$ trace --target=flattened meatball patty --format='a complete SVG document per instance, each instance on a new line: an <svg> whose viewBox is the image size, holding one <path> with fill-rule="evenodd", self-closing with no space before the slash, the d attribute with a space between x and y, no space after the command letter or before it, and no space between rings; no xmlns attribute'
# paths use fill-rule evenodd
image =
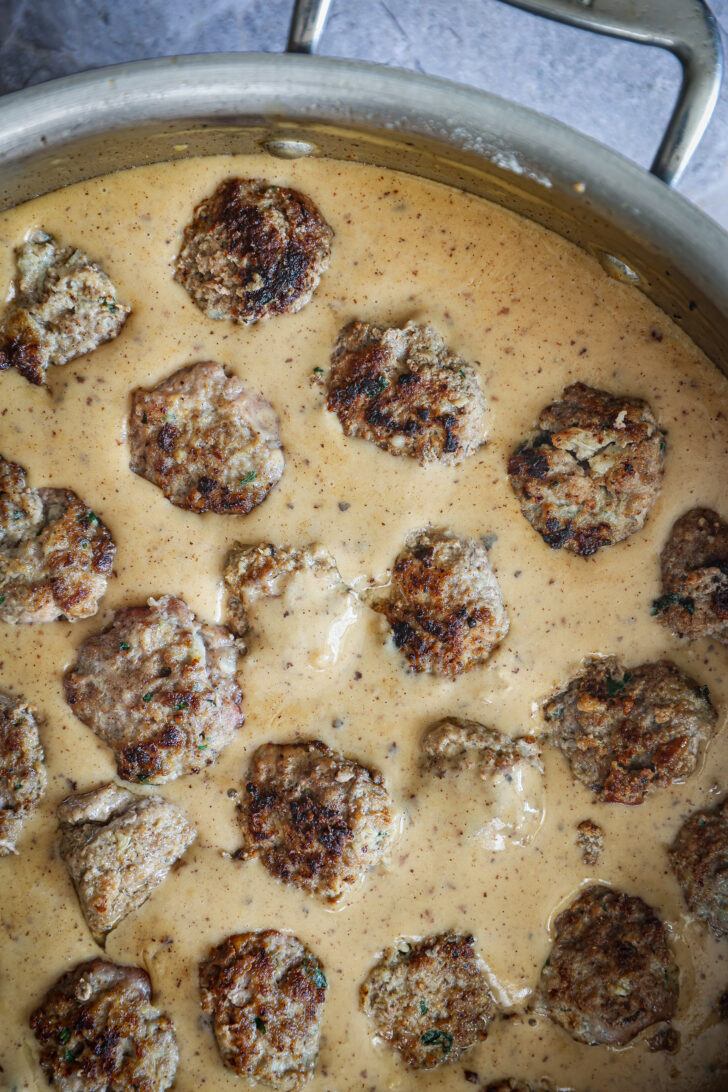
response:
<svg viewBox="0 0 728 1092"><path fill-rule="evenodd" d="M406 1065L419 1069L431 1069L445 1062L455 1062L471 1046L487 1037L488 1026L496 1011L484 972L475 951L473 937L449 931L417 941L399 940L394 948L386 950L361 987L360 1000L362 1010L373 1022L377 1034L396 1050Z"/></svg>
<svg viewBox="0 0 728 1092"><path fill-rule="evenodd" d="M6 311L0 331L0 370L13 366L28 380L37 385L44 384L48 366L64 364L96 349L99 345L116 337L120 332L131 309L116 298L116 291L109 277L81 251L71 246L59 247L51 235L41 230L34 230L16 253L18 272L14 299Z"/></svg>
<svg viewBox="0 0 728 1092"><path fill-rule="evenodd" d="M536 998L536 1007L569 1032L576 1040L588 1044L624 1045L644 1029L658 1022L670 1020L676 1009L679 990L679 973L669 946L667 930L655 911L641 899L600 885L589 885L556 920L554 945L542 971Z"/></svg>
<svg viewBox="0 0 728 1092"><path fill-rule="evenodd" d="M406 455L417 459L423 465L434 462L455 466L472 454L486 441L486 400L472 365L450 351L436 330L410 322L403 328L383 328L355 321L343 328L338 337L326 383L328 409L336 414L346 435L355 436L368 440L393 455Z"/></svg>
<svg viewBox="0 0 728 1092"><path fill-rule="evenodd" d="M269 402L245 388L236 376L228 376L221 364L206 362L184 367L150 391L139 389L133 393L129 431L130 467L136 473L157 485L174 505L189 511L246 514L262 502L282 476L284 464L275 412Z"/></svg>
<svg viewBox="0 0 728 1092"><path fill-rule="evenodd" d="M61 832L60 852L74 883L84 916L95 939L102 942L105 935L128 914L142 905L156 887L162 883L172 866L195 839L196 831L178 808L159 797L138 797L111 782L85 794L67 797L57 809Z"/></svg>
<svg viewBox="0 0 728 1092"><path fill-rule="evenodd" d="M489 563L486 548L481 544L444 531L424 530L411 534L395 561L387 597L370 603L373 609L385 615L391 627L394 643L406 659L411 671L454 676L483 662L508 631L509 624L498 584Z"/></svg>
<svg viewBox="0 0 728 1092"><path fill-rule="evenodd" d="M642 527L648 512L662 487L665 435L645 401L610 394L578 382L566 388L560 399L543 409L535 429L510 458L507 466L511 484L525 516L552 549L564 548L586 558L601 548L621 541Z"/></svg>
<svg viewBox="0 0 728 1092"><path fill-rule="evenodd" d="M254 752L248 772L245 798L238 807L246 841L235 856L243 861L257 855L273 876L334 902L359 885L380 860L393 826L391 800L380 775L341 755L318 740L286 745L266 744Z"/></svg>
<svg viewBox="0 0 728 1092"><path fill-rule="evenodd" d="M551 727L550 742L563 751L570 763L573 775L604 801L639 805L653 789L688 777L695 770L701 749L714 732L717 718L707 689L667 660L643 664L627 670L613 657L587 661L584 670L545 704L544 714Z"/></svg>
<svg viewBox="0 0 728 1092"><path fill-rule="evenodd" d="M327 984L320 962L295 936L273 930L232 935L211 951L208 959L199 965L202 1010L212 1018L216 1040L224 1064L238 1074L281 1090L296 1089L312 1075L318 1054L320 1029Z"/></svg>
<svg viewBox="0 0 728 1092"><path fill-rule="evenodd" d="M249 324L268 316L299 311L310 299L328 265L333 232L311 199L298 191L273 185L263 179L229 178L195 209L193 220L185 229L182 248L176 260L175 279L187 290L196 306L212 319L229 319L242 324Z"/></svg>
<svg viewBox="0 0 728 1092"><path fill-rule="evenodd" d="M728 796L716 809L709 811L697 811L690 815L682 825L669 852L671 864L690 910L710 927L716 936L728 935Z"/></svg>
<svg viewBox="0 0 728 1092"><path fill-rule="evenodd" d="M105 592L116 550L111 534L99 518L69 489L44 488L37 490L28 487L24 467L0 457L0 621L18 624L49 622L62 618L72 621L90 617L97 612L99 601Z"/></svg>
<svg viewBox="0 0 728 1092"><path fill-rule="evenodd" d="M178 1062L178 1053L174 1026L171 1020L152 1006L150 980L142 968L117 965L101 958L81 964L62 976L30 1018L30 1025L40 1046L40 1065L49 1083L60 1092L163 1092L172 1084Z"/></svg>
<svg viewBox="0 0 728 1092"><path fill-rule="evenodd" d="M24 821L36 807L45 789L46 781L43 750L40 742L35 711L22 699L16 699L0 692L0 857L16 852L15 845Z"/></svg>
<svg viewBox="0 0 728 1092"><path fill-rule="evenodd" d="M662 595L653 604L652 612L665 627L676 636L694 638L713 636L723 643L728 645L728 524L712 509L696 508L687 512L675 522L670 537L661 554Z"/></svg>
<svg viewBox="0 0 728 1092"><path fill-rule="evenodd" d="M114 750L119 776L128 781L161 783L212 764L243 722L242 695L235 677L237 657L236 640L225 627L202 624L183 600L167 595L144 606L124 608L116 613L110 628L82 642L76 666L64 678L66 700L76 715Z"/></svg>

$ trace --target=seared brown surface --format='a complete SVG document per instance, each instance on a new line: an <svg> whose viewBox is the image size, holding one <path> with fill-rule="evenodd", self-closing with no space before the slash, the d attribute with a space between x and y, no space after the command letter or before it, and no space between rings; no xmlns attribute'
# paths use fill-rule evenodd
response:
<svg viewBox="0 0 728 1092"><path fill-rule="evenodd" d="M82 252L72 246L59 247L51 235L38 229L31 233L24 244L16 250L18 273L15 285L15 296L5 312L0 329L0 370L14 366L29 381L37 385L44 384L48 365L62 365L93 350L119 334L130 309L116 298L116 291L109 277Z"/></svg>
<svg viewBox="0 0 728 1092"><path fill-rule="evenodd" d="M139 389L133 393L129 427L130 465L133 471L157 485L168 499L177 506L191 511L246 514L262 502L282 476L284 464L275 412L267 400L244 387L237 377L228 375L222 365L212 362L203 362L182 368L150 391Z"/></svg>
<svg viewBox="0 0 728 1092"><path fill-rule="evenodd" d="M346 434L369 440L389 453L416 458L422 464L434 462L455 465L474 452L485 442L487 405L473 366L448 349L439 333L430 327L407 323L404 328L385 328L355 321L340 330L326 383L328 409L337 415Z"/></svg>
<svg viewBox="0 0 728 1092"><path fill-rule="evenodd" d="M484 1092L553 1092L554 1087L549 1081L538 1081L534 1082L513 1078L503 1078L489 1083L484 1087Z"/></svg>
<svg viewBox="0 0 728 1092"><path fill-rule="evenodd" d="M696 768L702 747L714 733L717 719L708 690L667 660L643 664L626 670L614 657L588 660L583 670L563 689L545 703L544 712L551 729L549 741L561 749L569 760L574 776L604 801L638 805L652 789L687 778Z"/></svg>
<svg viewBox="0 0 728 1092"><path fill-rule="evenodd" d="M475 951L473 937L449 931L417 941L400 940L395 947L387 950L361 986L360 997L362 1010L371 1019L375 1033L392 1046L408 1066L420 1069L431 1069L445 1062L456 1062L468 1048L487 1037L487 1028L496 1011L485 976Z"/></svg>
<svg viewBox="0 0 728 1092"><path fill-rule="evenodd" d="M564 390L560 399L543 409L535 428L507 462L510 481L526 518L553 549L562 548L587 558L600 548L620 541L643 527L648 511L662 488L665 436L646 402L575 383Z"/></svg>
<svg viewBox="0 0 728 1092"><path fill-rule="evenodd" d="M583 861L585 865L592 866L597 863L601 855L603 848L604 833L602 828L592 820L587 819L580 822L577 826L577 843L581 851Z"/></svg>
<svg viewBox="0 0 728 1092"><path fill-rule="evenodd" d="M394 828L391 801L378 772L369 770L317 741L283 745L265 744L254 753L248 771L244 799L238 807L245 840L236 858L245 860L257 855L275 877L334 902L353 890L378 863Z"/></svg>
<svg viewBox="0 0 728 1092"><path fill-rule="evenodd" d="M661 571L662 583L661 596L653 602L652 612L665 627L676 636L695 638L713 636L728 645L728 525L713 509L697 508L688 511L676 521L661 555Z"/></svg>
<svg viewBox="0 0 728 1092"><path fill-rule="evenodd" d="M372 608L385 615L391 627L394 642L405 658L410 670L445 675L456 675L485 661L492 650L508 632L508 620L496 578L490 566L486 549L481 543L463 538L446 531L426 530L412 533L395 561L386 598L371 601Z"/></svg>
<svg viewBox="0 0 728 1092"><path fill-rule="evenodd" d="M225 318L248 325L266 316L299 311L310 299L328 265L333 232L311 199L295 190L273 185L263 179L229 178L195 209L192 222L185 228L182 247L176 260L175 279L186 288L193 301L211 319Z"/></svg>
<svg viewBox="0 0 728 1092"><path fill-rule="evenodd" d="M235 934L213 949L199 968L202 1010L210 1017L223 1063L238 1074L281 1090L298 1088L313 1073L318 1053L320 1026L328 982L319 961L295 936L273 930Z"/></svg>
<svg viewBox="0 0 728 1092"><path fill-rule="evenodd" d="M149 976L141 968L117 965L102 959L95 959L78 966L61 977L30 1017L30 1024L40 1047L40 1064L49 1083L61 1092L164 1092L173 1082L178 1059L175 1031L171 1020L152 1006Z"/></svg>
<svg viewBox="0 0 728 1092"><path fill-rule="evenodd" d="M97 613L99 600L105 593L116 550L111 534L102 522L70 489L29 488L24 467L0 457L0 621L18 624L53 621L62 617L74 622Z"/></svg>
<svg viewBox="0 0 728 1092"><path fill-rule="evenodd" d="M670 860L688 906L697 917L708 925L717 936L728 935L728 796L714 809L694 812L683 823L669 852Z"/></svg>
<svg viewBox="0 0 728 1092"><path fill-rule="evenodd" d="M117 610L110 629L86 639L79 648L78 663L64 677L66 700L76 715L114 750L120 778L129 781L161 783L212 764L243 722L242 695L235 677L237 657L236 641L225 627L202 624L182 599L166 595L143 606Z"/></svg>
<svg viewBox="0 0 728 1092"><path fill-rule="evenodd" d="M641 899L601 885L591 885L555 920L555 942L542 971L536 997L536 1007L545 1012L581 1043L623 1045L652 1024L671 1019L676 1009L679 990L679 973L668 940L667 930L655 911Z"/></svg>
<svg viewBox="0 0 728 1092"><path fill-rule="evenodd" d="M67 797L58 808L60 828L60 853L70 873L88 926L97 941L103 943L103 936L128 914L143 904L155 888L161 884L172 866L194 840L197 832L178 808L159 797L138 797L111 782L85 794Z"/></svg>
<svg viewBox="0 0 728 1092"><path fill-rule="evenodd" d="M46 781L43 749L40 742L35 712L24 700L0 693L0 857L14 852L17 840L24 821L37 805L45 789Z"/></svg>

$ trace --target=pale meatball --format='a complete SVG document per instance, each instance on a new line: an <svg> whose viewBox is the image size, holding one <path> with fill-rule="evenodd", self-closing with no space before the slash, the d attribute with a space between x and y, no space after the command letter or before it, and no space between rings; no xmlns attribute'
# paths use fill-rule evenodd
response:
<svg viewBox="0 0 728 1092"><path fill-rule="evenodd" d="M183 244L175 264L175 279L186 289L194 303L210 319L228 319L244 325L269 316L297 312L308 303L329 263L333 232L312 200L298 191L274 185L263 179L242 179L233 177L226 180L195 209L193 219L184 230Z"/></svg>
<svg viewBox="0 0 728 1092"><path fill-rule="evenodd" d="M0 457L0 621L18 624L51 622L61 618L74 621L94 615L106 590L116 551L111 534L100 518L69 489L42 488L38 490L28 487L24 467Z"/></svg>
<svg viewBox="0 0 728 1092"><path fill-rule="evenodd" d="M673 635L694 639L706 636L711 636L728 645L728 524L713 510L695 507L676 520L661 556L662 595L653 603L652 612Z"/></svg>
<svg viewBox="0 0 728 1092"><path fill-rule="evenodd" d="M178 808L157 796L138 797L111 782L85 794L67 797L58 808L60 828L60 853L72 878L88 926L97 941L102 942L105 935L128 914L142 905L153 891L163 882L172 866L195 839L196 831Z"/></svg>
<svg viewBox="0 0 728 1092"><path fill-rule="evenodd" d="M169 595L142 606L118 610L109 629L85 640L79 649L78 662L64 677L66 699L76 716L114 750L119 776L128 781L161 783L213 764L244 721L241 690L236 681L237 649L235 638L225 627L208 625L199 621L184 601Z"/></svg>
<svg viewBox="0 0 728 1092"><path fill-rule="evenodd" d="M587 661L585 668L545 704L544 712L551 729L550 742L564 753L570 763L573 775L605 802L640 804L653 789L687 778L696 769L703 746L715 732L717 718L707 689L666 659L626 669L613 657Z"/></svg>
<svg viewBox="0 0 728 1092"><path fill-rule="evenodd" d="M133 395L129 428L130 468L160 488L167 498L178 507L200 513L211 512L245 515L262 502L283 475L284 463L275 412L267 400L244 387L237 377L228 375L222 365L212 362L203 362L183 368L151 390L137 389Z"/></svg>
<svg viewBox="0 0 728 1092"><path fill-rule="evenodd" d="M318 1053L321 1022L326 994L327 981L320 962L296 936L273 930L235 934L213 949L199 968L202 1009L212 1020L215 1037L224 1064L239 1075L280 1090L296 1089L313 1074Z"/></svg>
<svg viewBox="0 0 728 1092"><path fill-rule="evenodd" d="M14 366L26 379L37 385L44 384L49 365L62 365L90 352L119 334L131 309L121 302L109 277L80 250L72 246L59 247L51 234L35 229L16 253L18 272L12 301L6 311L0 330L0 370Z"/></svg>
<svg viewBox="0 0 728 1092"><path fill-rule="evenodd" d="M576 383L566 388L560 399L544 408L533 431L508 460L508 471L511 484L525 516L552 549L564 548L586 558L601 548L619 542L640 529L662 486L665 436L646 402Z"/></svg>
<svg viewBox="0 0 728 1092"><path fill-rule="evenodd" d="M16 853L16 843L24 822L37 806L46 786L46 778L43 749L40 742L35 711L21 697L16 699L0 692L0 856Z"/></svg>
<svg viewBox="0 0 728 1092"><path fill-rule="evenodd" d="M468 828L470 814L475 811L472 823L475 835L486 848L501 851L511 844L524 845L530 843L541 825L544 813L543 771L538 745L533 737L513 738L477 722L455 718L447 718L428 729L422 741L424 773L447 782L446 793L459 793L463 804L458 811L458 824Z"/></svg>
<svg viewBox="0 0 728 1092"><path fill-rule="evenodd" d="M669 852L670 861L688 906L698 919L706 923L717 937L728 935L728 796L716 809L696 811L689 816L682 825Z"/></svg>
<svg viewBox="0 0 728 1092"><path fill-rule="evenodd" d="M178 1062L178 1050L172 1020L152 1005L150 981L145 971L135 966L120 966L101 958L81 964L61 977L30 1017L30 1026L39 1044L41 1067L49 1083L60 1092L164 1092L172 1085Z"/></svg>
<svg viewBox="0 0 728 1092"><path fill-rule="evenodd" d="M405 1064L416 1069L431 1069L443 1063L455 1063L468 1048L487 1037L488 1026L495 1014L495 1007L483 968L475 952L474 937L450 931L416 941L400 940L393 948L386 950L361 987L360 1000L362 1010L372 1021L376 1034L396 1050Z"/></svg>
<svg viewBox="0 0 728 1092"><path fill-rule="evenodd" d="M588 1044L624 1045L649 1026L672 1018L676 1010L679 991L679 973L668 940L667 929L655 911L641 899L601 885L590 885L556 920L554 945L543 969L536 997L536 1007L569 1032L576 1040Z"/></svg>
<svg viewBox="0 0 728 1092"><path fill-rule="evenodd" d="M378 865L394 827L391 800L378 771L372 771L334 751L318 740L284 745L266 744L254 752L246 779L244 800L238 805L245 841L235 857L245 860L258 855L268 871L276 877L334 903L360 886L367 874Z"/></svg>
<svg viewBox="0 0 728 1092"><path fill-rule="evenodd" d="M401 652L410 671L453 676L483 663L508 632L509 624L498 584L489 562L485 545L445 531L429 529L412 533L395 561L387 596L370 602L373 609L385 615L391 627L394 644Z"/></svg>
<svg viewBox="0 0 728 1092"><path fill-rule="evenodd" d="M326 382L328 409L338 417L345 434L368 440L393 455L407 455L424 465L435 461L453 467L475 452L485 442L487 405L473 366L447 348L440 334L430 327L408 323L402 328L385 328L353 321L339 332Z"/></svg>

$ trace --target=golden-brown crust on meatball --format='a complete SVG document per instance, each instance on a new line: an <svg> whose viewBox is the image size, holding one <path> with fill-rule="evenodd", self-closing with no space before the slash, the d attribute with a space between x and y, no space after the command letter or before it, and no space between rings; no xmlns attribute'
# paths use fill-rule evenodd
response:
<svg viewBox="0 0 728 1092"><path fill-rule="evenodd" d="M174 278L187 290L196 305L211 319L227 319L248 325L268 316L299 311L309 301L328 265L333 232L312 200L298 191L274 185L263 179L242 179L232 177L221 183L213 194L198 205L191 221L185 228L182 247L176 261Z"/></svg>
<svg viewBox="0 0 728 1092"><path fill-rule="evenodd" d="M151 390L138 389L133 394L129 429L130 465L133 471L159 487L167 498L178 507L200 513L211 512L244 515L261 503L281 478L284 464L275 412L267 399L246 389L237 377L228 375L222 365L212 362L203 362L182 368Z"/></svg>
<svg viewBox="0 0 728 1092"><path fill-rule="evenodd" d="M475 952L474 937L449 931L416 941L400 940L396 946L384 952L380 961L370 972L360 989L361 1010L372 1020L377 1034L394 1048L407 1066L418 1069L430 1069L446 1062L456 1062L468 1048L487 1037L488 1026L495 1013L495 1007L483 969Z"/></svg>
<svg viewBox="0 0 728 1092"><path fill-rule="evenodd" d="M360 885L367 873L379 863L393 829L391 800L378 772L372 771L334 751L319 740L280 745L270 743L258 748L250 761L244 799L238 807L246 842L235 856L243 861L257 855L272 875L334 903Z"/></svg>
<svg viewBox="0 0 728 1092"><path fill-rule="evenodd" d="M552 549L564 548L580 556L588 557L600 548L620 541L641 528L662 486L665 436L646 401L600 391L578 382L566 388L559 399L541 412L535 429L508 460L508 475L524 515Z"/></svg>
<svg viewBox="0 0 728 1092"><path fill-rule="evenodd" d="M66 700L77 717L113 749L120 778L129 781L161 783L212 764L243 722L242 695L236 680L237 642L225 627L202 624L183 600L167 595L142 606L125 608L117 612L109 629L87 638L80 647L77 664L64 677Z"/></svg>
<svg viewBox="0 0 728 1092"><path fill-rule="evenodd" d="M485 546L444 531L426 530L411 534L395 561L387 596L370 602L373 609L385 615L391 627L394 643L406 659L411 671L454 676L483 662L508 631L508 620L496 578L490 566Z"/></svg>
<svg viewBox="0 0 728 1092"><path fill-rule="evenodd" d="M30 1017L30 1025L40 1046L40 1065L50 1084L61 1092L164 1092L173 1082L178 1060L175 1030L171 1020L152 1006L149 976L139 967L118 965L102 959L96 959L79 965L61 977Z"/></svg>
<svg viewBox="0 0 728 1092"><path fill-rule="evenodd" d="M295 936L273 930L232 935L212 950L199 966L202 1011L212 1018L216 1040L224 1064L238 1074L281 1090L296 1089L312 1075L316 1063L327 982L320 962Z"/></svg>
<svg viewBox="0 0 728 1092"><path fill-rule="evenodd" d="M62 618L72 621L90 617L97 612L100 598L105 593L116 550L111 534L95 513L70 489L43 488L38 490L28 487L24 468L0 457L0 621L18 624L50 622Z"/></svg>
<svg viewBox="0 0 728 1092"><path fill-rule="evenodd" d="M706 636L713 636L724 644L728 644L728 525L713 509L695 508L683 514L675 523L661 556L662 595L653 603L652 612L665 627L677 636L695 639Z"/></svg>
<svg viewBox="0 0 728 1092"><path fill-rule="evenodd" d="M551 727L550 742L563 751L570 763L573 775L605 802L640 804L653 789L687 778L696 769L701 749L714 732L717 718L707 690L667 660L643 664L627 670L613 657L587 661L583 670L545 703L544 714Z"/></svg>
<svg viewBox="0 0 728 1092"><path fill-rule="evenodd" d="M486 441L486 401L472 365L449 351L437 330L409 322L402 328L385 328L355 321L341 329L331 359L331 368L326 380L327 406L339 419L345 434L366 439L393 455L405 455L415 458L422 464L436 462L453 466L473 453Z"/></svg>
<svg viewBox="0 0 728 1092"><path fill-rule="evenodd" d="M706 923L716 936L728 935L728 796L715 809L697 811L689 815L681 827L669 852L670 861L688 906L695 916Z"/></svg>

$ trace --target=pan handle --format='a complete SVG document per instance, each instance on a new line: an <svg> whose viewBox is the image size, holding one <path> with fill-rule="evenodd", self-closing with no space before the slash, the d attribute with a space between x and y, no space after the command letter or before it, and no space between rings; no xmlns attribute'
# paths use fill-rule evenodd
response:
<svg viewBox="0 0 728 1092"><path fill-rule="evenodd" d="M669 185L677 184L707 127L719 94L723 71L723 52L716 21L704 0L505 0L505 2L538 15L591 31L665 49L673 53L681 63L683 76L678 100L650 169L652 173ZM316 51L328 12L330 0L296 0L290 30L287 50L291 52L311 53Z"/></svg>

